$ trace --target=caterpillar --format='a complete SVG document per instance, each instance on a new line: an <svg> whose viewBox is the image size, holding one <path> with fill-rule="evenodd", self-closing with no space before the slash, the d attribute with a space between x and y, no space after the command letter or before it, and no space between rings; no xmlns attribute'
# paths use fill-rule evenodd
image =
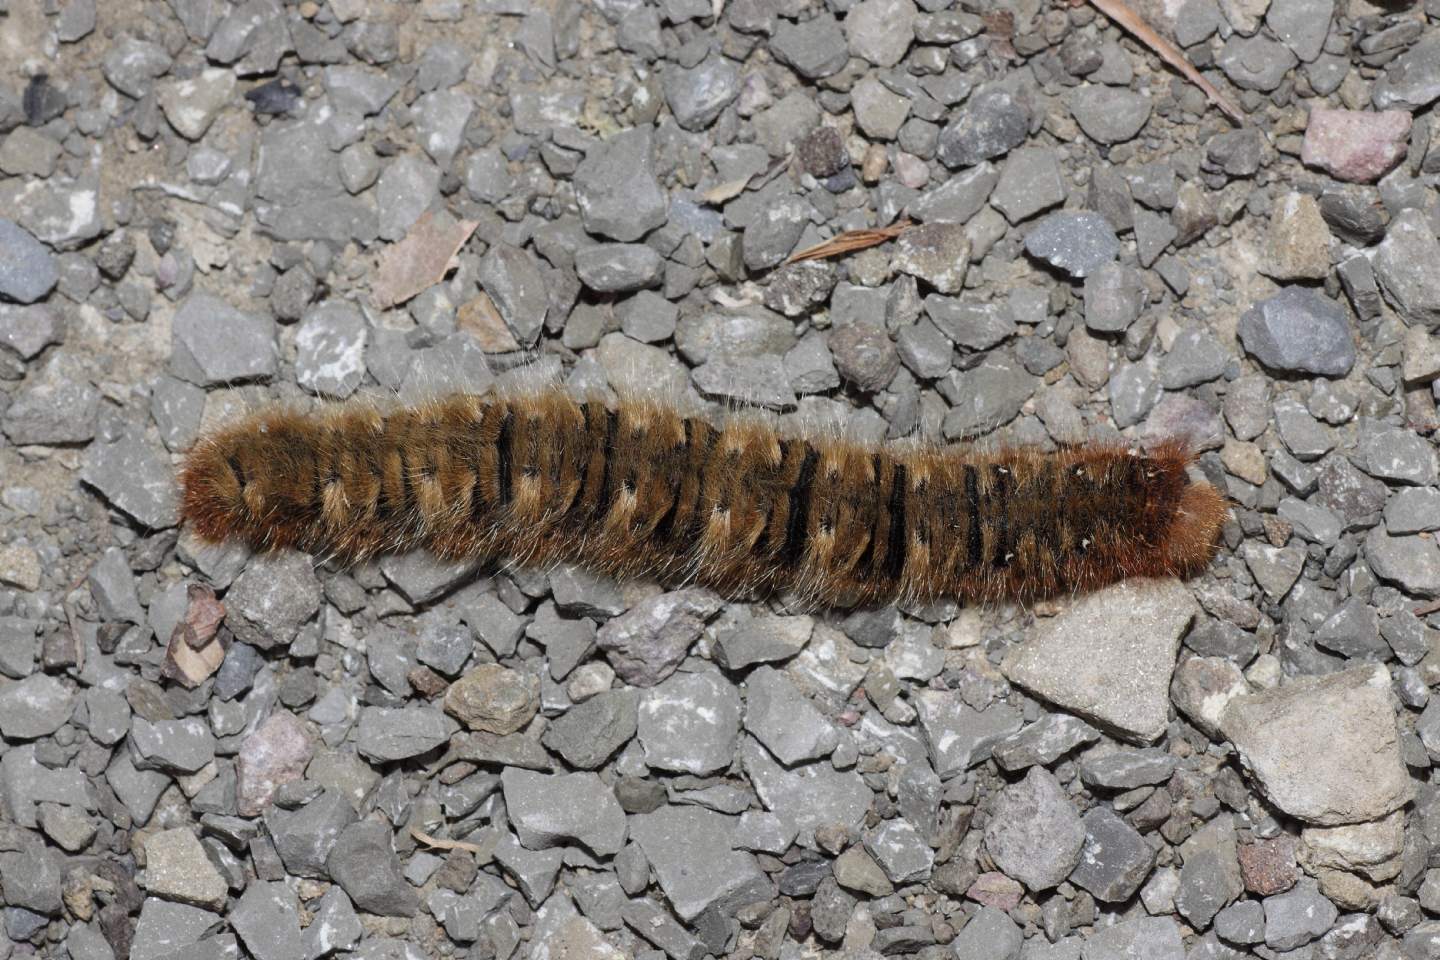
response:
<svg viewBox="0 0 1440 960"><path fill-rule="evenodd" d="M648 578L664 584L698 583L734 597L781 593L819 604L849 606L954 598L964 603L1035 600L1097 588L1128 577L1192 577L1210 562L1227 507L1217 490L1186 475L1194 456L1182 441L1165 441L1146 451L1112 443L1054 450L875 446L834 438L791 436L759 420L734 416L718 422L650 400L579 399L556 387L513 395L456 395L388 412L353 404L311 414L265 411L201 438L182 467L182 514L204 541L243 540L258 548L292 548L352 560L424 547L443 559L496 559L523 565L575 564L619 578Z"/></svg>

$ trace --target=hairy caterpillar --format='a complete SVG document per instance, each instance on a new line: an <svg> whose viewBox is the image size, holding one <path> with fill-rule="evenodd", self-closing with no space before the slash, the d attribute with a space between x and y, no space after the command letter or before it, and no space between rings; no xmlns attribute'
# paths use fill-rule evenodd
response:
<svg viewBox="0 0 1440 960"><path fill-rule="evenodd" d="M557 388L513 396L459 395L389 413L353 405L315 414L261 413L202 439L183 468L183 513L204 540L238 538L260 547L288 547L350 559L423 547L444 558L494 558L525 564L573 563L616 576L701 583L733 596L782 591L823 604L868 604L953 596L964 602L1036 599L1099 587L1131 576L1193 576L1210 561L1227 506L1219 493L1185 474L1192 457L1184 444L1170 440L1145 453L1113 444L1056 451L877 448L836 438L790 437L761 422L736 417L719 424L648 401L579 400Z"/></svg>

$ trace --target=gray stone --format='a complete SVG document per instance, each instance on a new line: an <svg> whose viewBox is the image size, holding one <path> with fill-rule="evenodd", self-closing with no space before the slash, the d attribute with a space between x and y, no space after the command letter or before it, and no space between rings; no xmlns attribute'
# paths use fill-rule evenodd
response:
<svg viewBox="0 0 1440 960"><path fill-rule="evenodd" d="M932 766L942 779L948 779L987 759L995 745L1020 730L1023 720L1020 713L1006 703L995 703L983 710L974 709L950 692L920 690L915 692L913 700L928 747Z"/></svg>
<svg viewBox="0 0 1440 960"><path fill-rule="evenodd" d="M914 38L914 28L919 13L912 0L863 0L849 10L843 25L851 53L881 67L891 67L901 61Z"/></svg>
<svg viewBox="0 0 1440 960"><path fill-rule="evenodd" d="M1413 790L1401 759L1388 672L1380 665L1367 665L1324 677L1298 678L1281 687L1235 698L1226 710L1220 727L1267 798L1284 812L1308 823L1330 826L1376 819L1407 803Z"/></svg>
<svg viewBox="0 0 1440 960"><path fill-rule="evenodd" d="M1275 370L1344 377L1355 363L1356 353L1344 308L1304 287L1286 287L1280 294L1257 303L1242 315L1238 328L1238 335L1245 350L1266 366Z"/></svg>
<svg viewBox="0 0 1440 960"><path fill-rule="evenodd" d="M530 252L502 243L492 247L480 261L478 279L517 342L526 347L534 345L545 320L548 308L547 283Z"/></svg>
<svg viewBox="0 0 1440 960"><path fill-rule="evenodd" d="M914 200L909 206L910 213L924 222L946 221L965 223L981 211L998 183L999 173L992 163L982 161L949 177Z"/></svg>
<svg viewBox="0 0 1440 960"><path fill-rule="evenodd" d="M256 880L251 882L227 918L250 954L257 960L303 960L297 898L285 883ZM210 913L211 923L219 918Z"/></svg>
<svg viewBox="0 0 1440 960"><path fill-rule="evenodd" d="M68 721L75 705L74 693L70 688L52 676L43 673L31 675L15 683L8 683L0 688L0 732L6 739L29 740L47 736L55 732Z"/></svg>
<svg viewBox="0 0 1440 960"><path fill-rule="evenodd" d="M1365 459L1365 473L1382 479L1419 486L1433 485L1436 480L1436 454L1431 446L1415 432L1399 427L1372 430L1362 442L1359 452Z"/></svg>
<svg viewBox="0 0 1440 960"><path fill-rule="evenodd" d="M241 312L213 295L196 291L189 296L176 312L172 321L171 372L178 377L202 387L219 386L242 381L270 379L278 372L278 353L273 322L259 315Z"/></svg>
<svg viewBox="0 0 1440 960"><path fill-rule="evenodd" d="M443 90L423 94L414 104L417 138L428 155L442 168L449 168L462 145L467 125L475 108L472 98L456 90Z"/></svg>
<svg viewBox="0 0 1440 960"><path fill-rule="evenodd" d="M1100 267L1086 277L1084 284L1084 313L1086 326L1092 330L1104 333L1122 333L1137 320L1146 303L1147 295L1143 279L1138 271L1126 266L1110 263Z"/></svg>
<svg viewBox="0 0 1440 960"><path fill-rule="evenodd" d="M692 370L692 378L697 389L705 395L733 399L749 405L780 409L790 409L796 405L797 399L788 378L783 359L775 356L722 358L714 358Z"/></svg>
<svg viewBox="0 0 1440 960"><path fill-rule="evenodd" d="M1017 327L1012 311L1003 303L972 303L960 297L945 297L931 293L924 300L925 312L940 330L956 345L971 351L987 350L1005 341L1015 334Z"/></svg>
<svg viewBox="0 0 1440 960"><path fill-rule="evenodd" d="M1286 397L1274 402L1271 409L1281 441L1298 460L1309 461L1319 458L1332 449L1334 442L1330 431L1319 423L1297 399Z"/></svg>
<svg viewBox="0 0 1440 960"><path fill-rule="evenodd" d="M852 771L837 771L827 763L803 764L790 771L784 768L758 743L747 738L741 745L741 757L745 771L766 809L777 815L788 830L795 830L798 844L811 849L816 847L815 832L818 828L840 826L857 829L874 799L862 776Z"/></svg>
<svg viewBox="0 0 1440 960"><path fill-rule="evenodd" d="M1277 88L1285 77L1298 63L1298 59L1287 46L1258 34L1249 38L1236 35L1229 38L1216 56L1216 63L1229 79L1240 89L1268 92Z"/></svg>
<svg viewBox="0 0 1440 960"><path fill-rule="evenodd" d="M1161 385L1151 370L1144 364L1131 364L1123 366L1112 375L1109 381L1108 390L1113 418L1117 427L1122 429L1142 421L1159 400L1162 393Z"/></svg>
<svg viewBox="0 0 1440 960"><path fill-rule="evenodd" d="M157 99L170 125L187 140L197 141L203 138L223 109L232 102L236 85L234 71L208 67L195 76L186 79L165 81L160 87Z"/></svg>
<svg viewBox="0 0 1440 960"><path fill-rule="evenodd" d="M1385 529L1392 535L1403 535L1440 529L1440 490L1431 487L1401 489L1386 501L1384 512Z"/></svg>
<svg viewBox="0 0 1440 960"><path fill-rule="evenodd" d="M1102 145L1120 143L1131 139L1137 135L1149 119L1152 105L1149 96L1126 89L1095 84L1087 84L1072 91L1066 99L1069 110L1084 133Z"/></svg>
<svg viewBox="0 0 1440 960"><path fill-rule="evenodd" d="M1440 242L1424 213L1416 208L1400 211L1391 222L1373 260L1376 275L1386 296L1409 323L1422 325L1434 330L1440 326L1440 264Z"/></svg>
<svg viewBox="0 0 1440 960"><path fill-rule="evenodd" d="M708 909L716 909L722 914L732 914L740 905L771 898L773 889L751 854L731 849L730 841L732 818L698 808L673 806L631 818L631 829L671 906L682 920L691 921Z"/></svg>
<svg viewBox="0 0 1440 960"><path fill-rule="evenodd" d="M647 245L610 243L587 247L577 252L575 258L575 267L578 277L586 287L598 293L626 292L653 285L660 279L663 263L658 253Z"/></svg>
<svg viewBox="0 0 1440 960"><path fill-rule="evenodd" d="M166 774L153 770L138 770L132 762L128 750L117 750L106 770L106 781L136 823L142 825L149 821L161 794L173 781ZM83 784L79 789L84 793Z"/></svg>
<svg viewBox="0 0 1440 960"><path fill-rule="evenodd" d="M1083 817L1085 837L1079 862L1069 877L1070 882L1088 891L1100 902L1119 903L1130 899L1149 876L1155 864L1156 853L1137 831L1106 806L1096 806Z"/></svg>
<svg viewBox="0 0 1440 960"><path fill-rule="evenodd" d="M295 338L298 350L295 363L296 379L300 386L329 398L343 399L353 394L366 376L365 351L368 341L368 327L360 310L349 302L332 300L315 306L306 313Z"/></svg>
<svg viewBox="0 0 1440 960"><path fill-rule="evenodd" d="M437 198L441 174L439 169L418 155L406 153L395 158L382 172L376 185L376 206L378 213L378 232L381 239L398 242Z"/></svg>
<svg viewBox="0 0 1440 960"><path fill-rule="evenodd" d="M338 887L332 886L320 899L313 911L312 920L302 933L304 960L317 960L334 952L351 950L358 945L364 932L359 918L348 896Z"/></svg>
<svg viewBox="0 0 1440 960"><path fill-rule="evenodd" d="M1179 888L1174 898L1177 911L1196 929L1206 928L1217 913L1244 892L1244 884L1238 859L1234 824L1229 814L1222 814L1188 839L1181 847L1184 863L1179 876Z"/></svg>
<svg viewBox="0 0 1440 960"><path fill-rule="evenodd" d="M59 915L62 905L62 860L42 843L26 839L20 848L0 854L0 883L3 887L5 902L12 908L22 908L44 916Z"/></svg>
<svg viewBox="0 0 1440 960"><path fill-rule="evenodd" d="M695 132L706 129L740 93L740 73L732 62L717 54L713 54L692 69L669 66L663 71L662 84L664 95L677 124L684 130Z"/></svg>
<svg viewBox="0 0 1440 960"><path fill-rule="evenodd" d="M1264 906L1259 902L1252 900L1242 900L1222 909L1214 918L1214 930L1219 937L1227 942L1242 945L1248 945L1264 942L1265 920Z"/></svg>
<svg viewBox="0 0 1440 960"><path fill-rule="evenodd" d="M200 941L203 934L222 920L221 916L208 910L151 897L144 900L135 928L129 956L133 960L158 960L162 958L184 956ZM260 911L253 905L243 914L238 904L230 919L243 941L245 934L239 930L242 923L248 931L251 917ZM297 950L289 954L266 953L267 960L302 960ZM253 904L266 895L262 892L252 895L249 901ZM262 950L272 941L256 939ZM266 884L258 882L251 889L261 890ZM298 934L298 913L294 925ZM282 935L286 932L282 926L277 932Z"/></svg>
<svg viewBox="0 0 1440 960"><path fill-rule="evenodd" d="M425 550L412 550L404 553L388 555L380 560L380 569L387 582L394 587L412 604L421 605L445 595L472 578L476 565L475 560L444 561ZM455 383L445 376L443 370L438 376L424 376L428 382L427 393L433 396L435 391L451 390L455 392L482 393L488 388L488 382L478 383L474 381ZM457 367L465 360L462 354L454 358ZM411 375L425 368L418 362ZM467 334L457 333L455 337L470 339ZM406 396L409 385L407 380L407 389L402 391L402 397ZM469 359L473 365L478 355ZM431 350L443 350L443 346Z"/></svg>
<svg viewBox="0 0 1440 960"><path fill-rule="evenodd" d="M901 884L924 881L930 877L935 855L915 827L903 819L891 819L883 822L875 829L866 833L863 846L879 865L892 883Z"/></svg>
<svg viewBox="0 0 1440 960"><path fill-rule="evenodd" d="M1266 15L1266 23L1274 33L1302 62L1310 63L1319 57L1329 30L1334 10L1333 0L1272 0Z"/></svg>
<svg viewBox="0 0 1440 960"><path fill-rule="evenodd" d="M607 690L571 708L550 722L542 738L546 747L561 756L570 766L585 770L596 769L636 734L638 722L638 698L635 690Z"/></svg>
<svg viewBox="0 0 1440 960"><path fill-rule="evenodd" d="M990 199L991 204L1004 215L1011 224L1019 223L1042 211L1063 204L1067 193L1066 180L1061 170L1057 151L1051 148L1027 147L1015 150L1006 158L999 180Z"/></svg>
<svg viewBox="0 0 1440 960"><path fill-rule="evenodd" d="M1440 597L1440 547L1434 539L1421 534L1401 536L1390 536L1384 528L1377 527L1370 532L1365 541L1365 554L1372 570L1380 579L1397 584L1409 594L1424 597Z"/></svg>
<svg viewBox="0 0 1440 960"><path fill-rule="evenodd" d="M1422 108L1440 97L1440 40L1432 36L1426 36L1390 63L1384 76L1374 85L1371 101L1378 110L1398 107L1413 110Z"/></svg>
<svg viewBox="0 0 1440 960"><path fill-rule="evenodd" d="M621 329L628 336L645 343L659 342L670 338L675 332L679 309L660 295L650 291L640 291L619 305L616 312L621 322Z"/></svg>
<svg viewBox="0 0 1440 960"><path fill-rule="evenodd" d="M465 163L463 178L466 189L473 198L491 204L497 204L509 196L514 188L514 179L510 173L506 158L499 150L492 148L482 148L472 152Z"/></svg>
<svg viewBox="0 0 1440 960"><path fill-rule="evenodd" d="M1176 960L1187 960L1179 925L1170 917L1138 917L1119 922L1107 927L1097 927L1094 933L1085 943L1082 954L1083 960Z"/></svg>
<svg viewBox="0 0 1440 960"><path fill-rule="evenodd" d="M322 590L309 556L293 551L258 554L251 557L244 570L234 581L225 597L226 624L238 640L262 650L287 646L294 641L300 630L320 609Z"/></svg>
<svg viewBox="0 0 1440 960"><path fill-rule="evenodd" d="M1024 780L1003 789L993 807L985 831L985 846L998 869L1035 892L1051 889L1062 882L1080 862L1086 831L1073 803L1053 775L1039 767L1031 767Z"/></svg>
<svg viewBox="0 0 1440 960"><path fill-rule="evenodd" d="M992 751L995 760L1006 771L1018 771L1034 765L1048 766L1077 747L1098 740L1101 733L1083 720L1069 715L1047 713L1041 719L995 744Z"/></svg>
<svg viewBox="0 0 1440 960"><path fill-rule="evenodd" d="M738 692L716 671L700 673L683 673L672 676L645 692L639 703L637 734L648 765L655 768L703 775L723 769L732 762L741 721L741 701Z"/></svg>
<svg viewBox="0 0 1440 960"><path fill-rule="evenodd" d="M0 345L7 347L23 360L35 359L46 346L60 342L60 329L58 313L50 306L42 304L23 306L0 304Z"/></svg>
<svg viewBox="0 0 1440 960"><path fill-rule="evenodd" d="M667 196L657 183L653 166L654 145L653 129L647 125L623 131L589 154L580 164L574 175L576 198L586 228L589 232L625 242L638 240L651 230L665 224L667 217Z"/></svg>
<svg viewBox="0 0 1440 960"><path fill-rule="evenodd" d="M789 659L803 649L810 638L814 628L814 620L806 615L794 616L760 615L718 635L715 655L721 666L731 670L743 669L758 663L778 662Z"/></svg>
<svg viewBox="0 0 1440 960"><path fill-rule="evenodd" d="M853 321L833 329L829 335L828 344L840 376L868 393L884 389L896 375L900 365L898 353L882 325L868 321Z"/></svg>
<svg viewBox="0 0 1440 960"><path fill-rule="evenodd" d="M365 820L350 825L342 831L327 857L328 872L360 910L384 916L414 916L419 908L419 897L401 874L400 865L393 848L391 833L385 823L375 820Z"/></svg>
<svg viewBox="0 0 1440 960"><path fill-rule="evenodd" d="M361 711L356 736L357 749L361 755L377 762L400 760L424 754L445 743L450 737L451 725L440 711L429 707L414 706L396 709L375 707L366 707Z"/></svg>
<svg viewBox="0 0 1440 960"><path fill-rule="evenodd" d="M265 810L265 823L275 848L285 866L286 872L296 876L329 880L327 858L342 832L358 819L350 800L337 790L326 790L298 809L289 811L273 806Z"/></svg>
<svg viewBox="0 0 1440 960"><path fill-rule="evenodd" d="M1208 327L1198 326L1185 329L1174 341L1169 352L1162 360L1159 367L1160 382L1166 389L1177 390L1212 381L1220 378L1231 361L1231 357Z"/></svg>
<svg viewBox="0 0 1440 960"><path fill-rule="evenodd" d="M893 92L874 76L868 74L851 88L851 104L857 126L866 137L876 140L894 140L909 115L910 103L907 99Z"/></svg>
<svg viewBox="0 0 1440 960"><path fill-rule="evenodd" d="M759 740L785 765L792 766L803 761L822 758L831 754L839 743L839 731L782 673L768 667L762 667L749 674L746 680L745 728Z"/></svg>
<svg viewBox="0 0 1440 960"><path fill-rule="evenodd" d="M1338 919L1338 911L1333 903L1319 892L1316 882L1307 878L1288 892L1265 898L1263 904L1265 917L1264 936L1266 945L1274 950L1287 951L1294 950L1324 935Z"/></svg>
<svg viewBox="0 0 1440 960"><path fill-rule="evenodd" d="M1309 542L1319 543L1327 547L1334 546L1343 531L1342 521L1334 512L1323 506L1288 497L1279 503L1276 509L1277 516L1291 524L1296 534Z"/></svg>
<svg viewBox="0 0 1440 960"><path fill-rule="evenodd" d="M53 362L42 377L31 377L14 395L0 422L7 437L14 445L82 443L93 439L100 394L89 382L68 380L60 364Z"/></svg>
<svg viewBox="0 0 1440 960"><path fill-rule="evenodd" d="M769 41L769 49L776 59L792 68L804 79L816 80L838 72L847 62L847 45L845 36L836 20L827 12L801 22L782 21Z"/></svg>
<svg viewBox="0 0 1440 960"><path fill-rule="evenodd" d="M1198 609L1190 590L1176 580L1147 583L1126 582L1087 596L1056 617L1037 623L1030 638L1012 650L1001 665L1010 681L1129 740L1152 742L1163 734L1168 721L1169 687L1180 639Z"/></svg>
<svg viewBox="0 0 1440 960"><path fill-rule="evenodd" d="M1243 555L1247 567L1268 598L1274 601L1283 599L1299 577L1305 563L1305 552L1295 547L1277 548L1264 543L1253 542L1244 544Z"/></svg>
<svg viewBox="0 0 1440 960"><path fill-rule="evenodd" d="M970 370L950 373L940 384L941 393L954 404L943 419L942 432L947 439L967 439L987 433L1013 420L1037 387L1038 381L1013 360L996 355Z"/></svg>
<svg viewBox="0 0 1440 960"><path fill-rule="evenodd" d="M1024 141L1029 132L1030 114L1028 107L1008 91L995 87L987 87L972 94L953 121L940 132L937 155L943 164L952 169L969 167L1005 154Z"/></svg>
<svg viewBox="0 0 1440 960"><path fill-rule="evenodd" d="M1020 957L1023 943L1023 932L1004 911L992 906L982 906L956 936L949 949L955 960L1016 960Z"/></svg>
<svg viewBox="0 0 1440 960"><path fill-rule="evenodd" d="M625 613L607 622L597 633L596 642L622 680L637 686L653 686L673 673L703 629L706 620L722 607L721 599L710 591L694 588L687 588L645 599Z"/></svg>
<svg viewBox="0 0 1440 960"><path fill-rule="evenodd" d="M528 851L511 834L506 833L495 847L494 858L515 882L528 903L533 907L537 907L547 899L554 890L557 877L565 856L562 850Z"/></svg>
<svg viewBox="0 0 1440 960"><path fill-rule="evenodd" d="M1092 751L1080 760L1080 774L1083 782L1089 786L1115 790L1130 790L1142 786L1163 783L1169 779L1176 766L1176 758L1157 748L1144 749L1121 749L1106 753Z"/></svg>
<svg viewBox="0 0 1440 960"><path fill-rule="evenodd" d="M80 476L83 481L97 490L110 503L146 527L161 529L175 526L180 518L175 486L174 471L169 462L142 439L128 435L114 443L95 443L87 450Z"/></svg>
<svg viewBox="0 0 1440 960"><path fill-rule="evenodd" d="M208 726L202 719L194 717L150 722L137 715L132 722L128 742L137 768L155 770L176 774L193 774L215 758L215 739Z"/></svg>
<svg viewBox="0 0 1440 960"><path fill-rule="evenodd" d="M94 180L76 181L53 176L45 180L12 178L7 183L0 183L0 210L5 210L18 225L41 242L56 250L74 249L98 237L105 230L100 214L99 188Z"/></svg>
<svg viewBox="0 0 1440 960"><path fill-rule="evenodd" d="M659 953L652 953L647 960L651 960L662 955L677 960L700 960L709 952L705 944L693 936L663 908L646 899L631 899L622 908L622 915L626 923L648 942L659 948Z"/></svg>
<svg viewBox="0 0 1440 960"><path fill-rule="evenodd" d="M27 231L11 220L0 218L0 296L19 303L30 304L41 299L54 288L60 276L53 255Z"/></svg>
<svg viewBox="0 0 1440 960"><path fill-rule="evenodd" d="M1027 252L1075 278L1084 278L1114 260L1118 256L1120 245L1114 230L1100 214L1084 212L1062 211L1045 216L1025 237L1025 248Z"/></svg>
<svg viewBox="0 0 1440 960"><path fill-rule="evenodd" d="M595 856L608 857L619 852L626 840L626 817L612 791L594 772L552 775L511 768L501 774L507 813L523 845L533 851L576 841Z"/></svg>

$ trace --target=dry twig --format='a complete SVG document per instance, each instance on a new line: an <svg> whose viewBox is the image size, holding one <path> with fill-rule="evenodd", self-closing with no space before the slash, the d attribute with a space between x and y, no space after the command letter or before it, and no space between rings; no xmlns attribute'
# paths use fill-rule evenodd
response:
<svg viewBox="0 0 1440 960"><path fill-rule="evenodd" d="M795 253L785 263L790 263L829 258L879 245L894 238L913 225L911 221L905 220L889 227L846 231L820 243Z"/></svg>
<svg viewBox="0 0 1440 960"><path fill-rule="evenodd" d="M1202 76L1177 47L1154 30L1122 0L1090 0L1091 4L1114 22L1129 32L1203 91L1211 102L1238 124L1243 126L1247 122L1244 113L1212 84Z"/></svg>

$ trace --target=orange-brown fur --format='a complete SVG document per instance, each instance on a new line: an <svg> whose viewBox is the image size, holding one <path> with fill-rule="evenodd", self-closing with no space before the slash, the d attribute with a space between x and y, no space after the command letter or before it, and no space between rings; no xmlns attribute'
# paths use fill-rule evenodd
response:
<svg viewBox="0 0 1440 960"><path fill-rule="evenodd" d="M574 563L619 577L702 583L732 595L785 591L823 603L862 604L952 596L967 602L1035 599L1096 588L1130 577L1193 576L1209 563L1227 507L1216 490L1185 475L1192 456L1183 444L1169 441L1143 453L1115 445L1088 445L1051 453L1033 449L893 449L834 439L789 438L767 425L738 417L719 424L646 401L584 402L555 389L511 397L459 395L386 414L354 405L312 415L262 413L205 438L190 455L183 474L184 515L203 539L239 538L259 547L289 547L351 559L424 547L445 558L490 558L528 564Z"/></svg>

